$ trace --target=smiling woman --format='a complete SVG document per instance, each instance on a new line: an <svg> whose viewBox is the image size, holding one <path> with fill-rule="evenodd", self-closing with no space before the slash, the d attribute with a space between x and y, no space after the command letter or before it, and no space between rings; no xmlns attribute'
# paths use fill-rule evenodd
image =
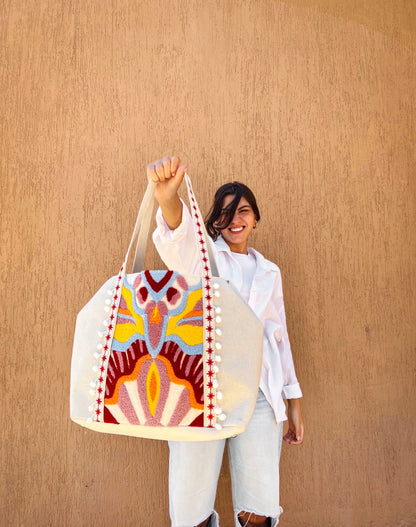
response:
<svg viewBox="0 0 416 527"><path fill-rule="evenodd" d="M263 324L264 333L262 358L263 364L256 405L252 418L244 432L227 440L232 480L235 526L276 527L282 510L279 503L279 463L282 439L291 444L301 444L303 440L303 424L300 401L302 394L296 377L286 325L280 271L278 267L248 245L250 235L261 217L253 192L245 185L236 181L222 186L217 190L206 224L220 276L230 281ZM172 527L218 527L218 516L214 508L217 484L226 440L193 442L169 442L170 458L169 486ZM157 226L153 239L159 253L168 268L197 275L199 263L194 241L195 235L189 210L179 197L177 192L185 175L186 165L181 165L178 157L167 157L148 165L147 172L148 178L156 182L155 196L160 206L156 216ZM288 432L283 436L283 420L288 420ZM287 418L285 405L283 399L287 399Z"/></svg>
<svg viewBox="0 0 416 527"><path fill-rule="evenodd" d="M237 253L248 254L247 248L248 246L248 239L252 231L256 226L257 220L253 210L247 200L243 196L240 200L233 216L227 209L235 200L235 196L230 195L224 198L222 213L219 220L216 224L216 228L220 230L222 236L230 248L232 252ZM224 227L219 226L224 223L228 224ZM225 215L225 221L223 218Z"/></svg>
<svg viewBox="0 0 416 527"><path fill-rule="evenodd" d="M238 232L243 227L251 226L251 229L246 229L245 244L242 251L231 249L235 252L243 252L247 255L247 242L249 235L260 219L260 214L255 197L251 190L244 184L237 182L232 182L221 186L215 193L213 205L208 215L206 222L207 231L213 240L217 239L219 235L224 236L227 232ZM240 224L238 222L238 217L242 220Z"/></svg>

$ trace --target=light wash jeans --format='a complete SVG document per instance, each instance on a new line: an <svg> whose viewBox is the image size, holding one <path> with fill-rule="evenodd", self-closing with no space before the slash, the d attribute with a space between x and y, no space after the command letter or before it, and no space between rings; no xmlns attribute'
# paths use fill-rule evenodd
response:
<svg viewBox="0 0 416 527"><path fill-rule="evenodd" d="M225 443L227 442L231 476L235 526L240 527L237 516L240 511L250 512L272 518L272 527L279 523L279 516L283 510L279 504L279 464L282 441L283 422L276 423L274 412L260 389L255 410L246 430L238 436L225 440L198 442L169 442L170 453L169 472L169 496L172 527L194 527L212 514L213 518L211 524L215 527L219 526L219 518L214 508L218 478L220 471Z"/></svg>

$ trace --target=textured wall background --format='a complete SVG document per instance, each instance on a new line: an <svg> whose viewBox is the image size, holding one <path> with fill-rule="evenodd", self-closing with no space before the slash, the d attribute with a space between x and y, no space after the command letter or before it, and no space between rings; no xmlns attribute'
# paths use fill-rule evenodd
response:
<svg viewBox="0 0 416 527"><path fill-rule="evenodd" d="M76 314L95 291L121 265L145 184L146 164L173 152L187 162L202 209L206 211L216 186L233 178L248 183L257 193L263 216L252 244L282 268L289 329L297 371L303 389L306 438L302 448L284 446L282 456L282 526L415 526L415 381L416 315L415 164L416 12L413 0L199 1L70 0L2 0L0 13L1 137L1 323L3 342L1 377L1 526L131 526L168 525L166 443L96 434L70 423L68 396L72 339ZM216 503L225 527L232 527L229 474L225 466ZM147 259L149 266L160 266L152 248Z"/></svg>

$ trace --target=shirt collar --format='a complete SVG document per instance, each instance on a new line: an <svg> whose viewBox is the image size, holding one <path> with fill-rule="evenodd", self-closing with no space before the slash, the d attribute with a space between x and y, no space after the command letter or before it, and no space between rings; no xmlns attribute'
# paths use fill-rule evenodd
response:
<svg viewBox="0 0 416 527"><path fill-rule="evenodd" d="M249 247L247 251L255 256L257 268L261 271L266 272L273 271L278 272L278 267L274 263L268 260L260 253L253 248ZM230 248L222 236L220 235L214 242L216 247L218 251L228 253L232 258L232 252Z"/></svg>

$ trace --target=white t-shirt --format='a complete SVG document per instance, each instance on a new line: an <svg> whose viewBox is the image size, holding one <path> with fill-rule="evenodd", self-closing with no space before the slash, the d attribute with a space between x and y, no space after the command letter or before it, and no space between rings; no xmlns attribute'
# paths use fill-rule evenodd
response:
<svg viewBox="0 0 416 527"><path fill-rule="evenodd" d="M248 303L249 299L252 282L255 274L256 268L256 260L254 255L250 253L246 254L231 252L232 257L236 259L242 270L243 281L240 293L246 302Z"/></svg>

